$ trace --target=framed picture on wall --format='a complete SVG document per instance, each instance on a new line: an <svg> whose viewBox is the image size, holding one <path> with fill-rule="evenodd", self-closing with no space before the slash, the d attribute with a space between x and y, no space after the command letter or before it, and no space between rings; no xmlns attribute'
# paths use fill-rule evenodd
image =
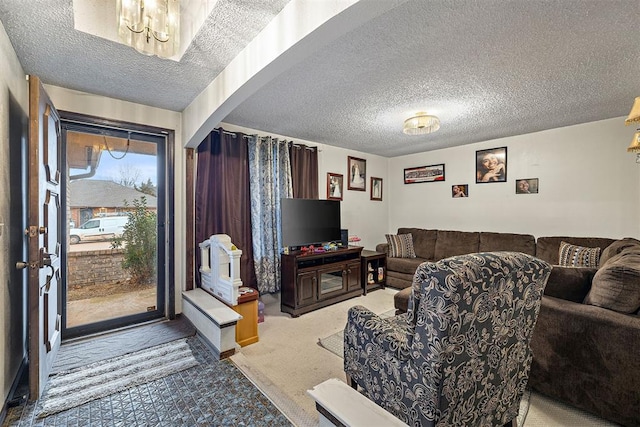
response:
<svg viewBox="0 0 640 427"><path fill-rule="evenodd" d="M348 156L348 190L366 191L366 160L354 157Z"/></svg>
<svg viewBox="0 0 640 427"><path fill-rule="evenodd" d="M383 182L382 178L371 177L371 190L370 199L376 201L382 201Z"/></svg>
<svg viewBox="0 0 640 427"><path fill-rule="evenodd" d="M406 184L441 181L445 181L445 164L435 164L437 165L424 166L404 169L404 183Z"/></svg>
<svg viewBox="0 0 640 427"><path fill-rule="evenodd" d="M516 194L537 194L539 190L539 185L538 178L532 178L528 179L516 179Z"/></svg>
<svg viewBox="0 0 640 427"><path fill-rule="evenodd" d="M343 174L327 173L327 200L343 200Z"/></svg>
<svg viewBox="0 0 640 427"><path fill-rule="evenodd" d="M461 198L468 197L468 184L460 184L456 185L452 185L452 197L455 198Z"/></svg>
<svg viewBox="0 0 640 427"><path fill-rule="evenodd" d="M507 178L507 147L496 148L476 151L476 183L506 182Z"/></svg>

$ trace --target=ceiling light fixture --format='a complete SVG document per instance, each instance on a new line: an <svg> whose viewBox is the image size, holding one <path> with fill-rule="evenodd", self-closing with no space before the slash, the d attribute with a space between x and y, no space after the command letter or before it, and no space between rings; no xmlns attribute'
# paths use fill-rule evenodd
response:
<svg viewBox="0 0 640 427"><path fill-rule="evenodd" d="M180 21L180 0L117 0L118 36L121 42L135 48L138 52L148 55L155 55L162 58L168 58L175 55L179 49Z"/></svg>
<svg viewBox="0 0 640 427"><path fill-rule="evenodd" d="M414 116L404 121L403 132L408 135L419 135L428 134L437 131L440 127L440 121L438 117L423 112L419 112Z"/></svg>
<svg viewBox="0 0 640 427"><path fill-rule="evenodd" d="M625 125L629 125L636 122L640 124L640 97L636 97L630 113L625 121ZM627 149L627 151L636 154L636 163L640 163L640 126L634 134L632 141L630 145Z"/></svg>

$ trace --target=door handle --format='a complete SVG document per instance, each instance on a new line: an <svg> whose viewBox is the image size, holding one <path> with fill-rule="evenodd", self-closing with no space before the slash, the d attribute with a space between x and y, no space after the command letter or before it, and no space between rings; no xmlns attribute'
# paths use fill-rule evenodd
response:
<svg viewBox="0 0 640 427"><path fill-rule="evenodd" d="M20 261L16 262L15 266L17 270L20 270L28 268L36 269L39 268L43 268L38 266L38 263L34 262L33 262Z"/></svg>
<svg viewBox="0 0 640 427"><path fill-rule="evenodd" d="M30 267L30 264L27 262L22 261L18 261L17 263L16 261L16 269L21 270Z"/></svg>
<svg viewBox="0 0 640 427"><path fill-rule="evenodd" d="M52 254L43 251L45 250L41 248L40 253L40 268L44 268L45 266L50 267L52 266L52 261L51 256Z"/></svg>

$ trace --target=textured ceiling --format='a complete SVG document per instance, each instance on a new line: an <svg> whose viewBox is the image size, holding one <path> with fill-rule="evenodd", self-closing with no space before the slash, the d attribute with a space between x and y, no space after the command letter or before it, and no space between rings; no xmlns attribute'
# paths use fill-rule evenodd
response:
<svg viewBox="0 0 640 427"><path fill-rule="evenodd" d="M25 72L39 76L44 83L176 111L182 111L279 12L290 0L218 0L209 16L179 62L142 55L129 47L79 31L74 29L72 0L0 0L0 17ZM104 18L115 20L115 16Z"/></svg>
<svg viewBox="0 0 640 427"><path fill-rule="evenodd" d="M410 0L322 48L263 86L225 118L225 122L254 129L390 157L627 115L635 97L640 95L640 0L504 0L469 0L449 1ZM182 111L266 24L286 5L287 1L220 0L180 62L142 56L130 48L73 30L72 0L1 0L0 17L26 73L39 75L46 83L178 111ZM419 110L440 116L441 130L426 136L405 136L401 131L403 120Z"/></svg>

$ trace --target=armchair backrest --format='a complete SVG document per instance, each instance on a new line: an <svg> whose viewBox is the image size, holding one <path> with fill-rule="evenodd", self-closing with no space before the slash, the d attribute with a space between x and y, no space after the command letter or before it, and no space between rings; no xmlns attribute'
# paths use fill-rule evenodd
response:
<svg viewBox="0 0 640 427"><path fill-rule="evenodd" d="M532 357L529 345L540 307L540 302L551 268L547 263L532 256L517 252L488 252L452 257L433 263L427 262L419 266L414 277L413 291L408 310L409 331L408 344L414 364L423 372L424 396L430 396L424 404L432 407L438 425L496 425L501 420L511 420L517 416L520 399L525 389Z"/></svg>

